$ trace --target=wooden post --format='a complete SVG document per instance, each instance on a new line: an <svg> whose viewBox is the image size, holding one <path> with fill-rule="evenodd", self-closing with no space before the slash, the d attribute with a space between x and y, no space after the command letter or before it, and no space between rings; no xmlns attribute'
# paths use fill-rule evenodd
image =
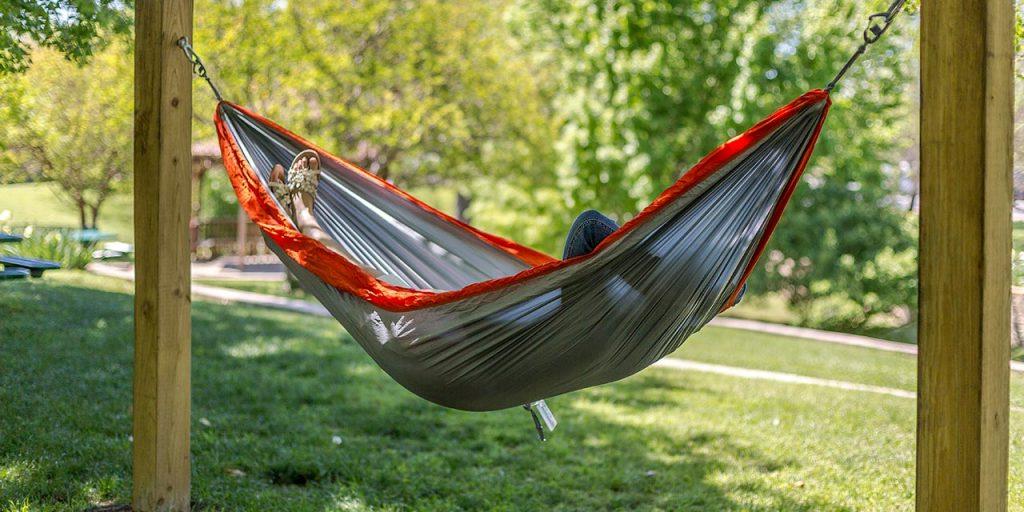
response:
<svg viewBox="0 0 1024 512"><path fill-rule="evenodd" d="M191 67L176 42L182 36L192 36L192 0L143 0L136 2L134 182L136 265L135 324L135 363L133 401L133 509L137 511L185 511L189 509L190 464L189 451L190 406L190 266L189 256L191 100Z"/></svg>
<svg viewBox="0 0 1024 512"><path fill-rule="evenodd" d="M238 270L245 270L245 259L247 251L247 232L249 219L243 208L239 205L236 221L236 250L238 261Z"/></svg>
<svg viewBox="0 0 1024 512"><path fill-rule="evenodd" d="M921 146L920 329L917 472L917 508L922 511L1006 511L1007 504L1010 260L1011 256L1012 138L1013 71L1012 66L1014 10L1012 0L925 0L921 8L921 67L922 71Z"/></svg>

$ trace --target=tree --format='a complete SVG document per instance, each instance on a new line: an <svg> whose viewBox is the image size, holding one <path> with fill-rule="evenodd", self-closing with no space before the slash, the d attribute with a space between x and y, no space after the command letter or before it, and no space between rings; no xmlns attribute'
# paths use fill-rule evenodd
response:
<svg viewBox="0 0 1024 512"><path fill-rule="evenodd" d="M743 57L770 2L745 0L710 3L701 1L607 2L582 2L571 0L526 1L527 21L523 26L524 37L534 41L534 51L549 52L561 71L558 104L563 123L559 142L562 156L558 168L560 187L575 210L595 207L620 220L626 220L678 177L682 165L723 141L723 135L735 130L743 122L728 114L736 85L742 83L749 68Z"/></svg>
<svg viewBox="0 0 1024 512"><path fill-rule="evenodd" d="M83 65L67 62L57 51L41 49L33 53L34 66L21 75L9 75L0 79L0 89L9 100L0 104L0 118L6 129L0 133L0 151L9 162L6 173L42 181L51 181L59 187L61 199L78 210L81 228L95 228L103 204L112 194L123 189L131 177L132 139L132 57L122 46L114 45Z"/></svg>
<svg viewBox="0 0 1024 512"><path fill-rule="evenodd" d="M409 186L449 182L472 175L527 172L526 159L550 146L551 130L545 99L531 77L529 63L518 49L501 17L504 10L499 2L473 0L405 2L366 0L351 2L341 9L333 2L319 1L282 3L266 0L241 3L211 0L205 8L212 12L198 21L196 39L230 98L258 107L382 177Z"/></svg>
<svg viewBox="0 0 1024 512"><path fill-rule="evenodd" d="M34 45L51 48L61 53L69 60L81 64L108 42L109 36L129 33L132 23L131 11L133 0L7 0L0 4L0 75L11 72L21 72L28 68Z"/></svg>
<svg viewBox="0 0 1024 512"><path fill-rule="evenodd" d="M900 204L901 159L917 143L913 112L916 94L916 19L906 15L870 50L833 93L834 106L811 166L797 189L792 204L774 236L753 285L756 289L783 292L805 323L838 329L859 329L886 315L897 314L909 321L916 313L916 217ZM781 100L793 90L826 83L858 43L866 11L835 1L795 5L800 8L772 12L773 30L763 35L754 50L753 60L769 66L766 72L752 75L746 113L767 108L763 101ZM880 2L869 7L880 10L889 3ZM789 43L796 38L803 44Z"/></svg>
<svg viewBox="0 0 1024 512"><path fill-rule="evenodd" d="M882 2L860 11L846 1L803 2L794 0L587 2L572 0L523 0L520 34L559 68L556 100L562 120L559 142L558 188L572 210L596 208L625 221L670 184L700 156L806 90L824 86L853 51L867 15L883 7ZM835 106L815 156L751 283L754 292L781 291L807 323L840 327L859 327L876 317L915 304L913 223L894 200L894 160L912 140L900 137L907 129L912 39L906 35L910 19L904 18L858 63L834 95ZM568 224L571 215L553 221Z"/></svg>
<svg viewBox="0 0 1024 512"><path fill-rule="evenodd" d="M519 46L503 19L507 6L502 2L487 0L428 1L356 0L339 9L337 3L322 0L299 2L205 0L196 8L209 15L197 18L196 43L228 99L249 105L328 149L405 188L446 187L474 201L468 211L479 213L480 183L486 181L489 191L528 176L540 181L550 174L555 127L547 96L528 56ZM196 133L210 134L208 125L201 125ZM196 96L203 102L211 101L205 91Z"/></svg>

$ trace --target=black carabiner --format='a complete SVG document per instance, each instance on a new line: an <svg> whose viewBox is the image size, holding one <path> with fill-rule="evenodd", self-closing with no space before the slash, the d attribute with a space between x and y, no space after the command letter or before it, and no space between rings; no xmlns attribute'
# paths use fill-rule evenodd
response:
<svg viewBox="0 0 1024 512"><path fill-rule="evenodd" d="M206 69L201 59L190 44L187 37L182 36L176 43L181 48L192 65L193 73L206 81L212 90L214 95L218 101L224 101L219 90L209 77Z"/></svg>
<svg viewBox="0 0 1024 512"><path fill-rule="evenodd" d="M833 79L824 89L830 93L859 57L865 53L868 46L876 42L885 34L904 5L907 0L894 0L887 11L873 14L869 16L867 26L864 30L862 35L863 41Z"/></svg>

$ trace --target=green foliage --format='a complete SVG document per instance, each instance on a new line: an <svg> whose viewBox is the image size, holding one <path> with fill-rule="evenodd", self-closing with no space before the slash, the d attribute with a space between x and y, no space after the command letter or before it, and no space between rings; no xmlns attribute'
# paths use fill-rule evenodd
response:
<svg viewBox="0 0 1024 512"><path fill-rule="evenodd" d="M6 98L0 105L0 122L6 127L0 134L0 183L20 180L51 181L59 187L61 199L79 213L79 223L82 228L95 228L103 205L114 194L125 189L131 175L132 141L132 56L122 45L113 45L84 65L67 62L56 51L42 49L33 54L35 65L24 74L0 76L0 91Z"/></svg>
<svg viewBox="0 0 1024 512"><path fill-rule="evenodd" d="M462 188L465 177L492 177L536 171L527 163L540 159L553 134L542 96L530 77L530 69L501 18L501 3L484 1L424 1L358 0L340 8L333 2L279 2L271 0L240 2L205 0L196 7L207 15L197 19L196 48L206 55L228 98L253 106L331 150L404 187L450 183Z"/></svg>
<svg viewBox="0 0 1024 512"><path fill-rule="evenodd" d="M497 181L483 179L472 182L471 186L476 198L467 214L474 224L492 232L505 234L516 241L554 255L560 255L567 228L561 220L569 218L572 212L567 208L562 191L552 185L537 184L533 178L522 178L518 180L509 179Z"/></svg>
<svg viewBox="0 0 1024 512"><path fill-rule="evenodd" d="M196 300L193 305L193 498L209 510L365 511L374 510L910 510L913 503L914 401L907 399L803 385L758 381L656 368L620 382L553 399L550 403L561 423L548 443L536 442L529 417L522 409L470 414L429 405L389 379L332 320L263 309ZM75 272L63 272L5 287L0 307L0 368L0 504L16 510L79 511L102 504L127 503L131 490L131 446L132 284ZM710 329L687 343L677 357L745 366L914 390L915 359L903 355L730 330ZM1010 416L1010 510L1024 503L1024 439L1020 412ZM1021 378L1013 376L1013 401L1021 405Z"/></svg>
<svg viewBox="0 0 1024 512"><path fill-rule="evenodd" d="M519 34L559 70L556 100L563 122L559 139L558 188L573 212L592 207L625 221L679 177L688 164L806 90L826 85L854 49L870 9L856 9L853 3L836 0L821 2L731 0L720 2L585 2L570 0L526 0L520 3ZM908 91L912 76L913 19L905 17L857 64L834 94L835 105L815 156L769 248L767 261L752 279L752 292L784 292L806 323L836 327L860 327L873 318L914 304L914 234L897 194L902 168L894 164L913 140L899 137L911 129ZM565 226L571 216L552 220Z"/></svg>
<svg viewBox="0 0 1024 512"><path fill-rule="evenodd" d="M1024 286L1024 251L1015 252L1012 262L1012 268L1013 286Z"/></svg>
<svg viewBox="0 0 1024 512"><path fill-rule="evenodd" d="M27 69L32 60L30 55L34 44L56 50L69 60L81 64L107 43L110 36L128 34L132 24L131 10L134 0L6 0L0 4L0 75L12 72L21 72Z"/></svg>
<svg viewBox="0 0 1024 512"><path fill-rule="evenodd" d="M857 45L868 14L885 9L889 2L770 0L674 1L490 0L354 0L341 7L330 1L198 0L194 42L228 99L254 108L405 188L443 187L473 197L468 214L475 224L556 254L574 213L595 207L623 222L646 205L700 156L806 90L826 84ZM816 154L751 283L751 292L785 295L804 323L835 328L861 328L881 317L913 319L915 228L899 187L914 178L913 90L916 1L909 9L854 68L834 94L835 105ZM101 190L100 182L122 182L128 152L122 150L112 178L74 166L101 161L96 146L125 147L130 119L130 59L118 44L85 69L65 65L56 51L40 51L25 80L0 80L0 123L17 128L1 136L19 143L0 141L0 181L47 178L43 158L32 158L23 141L33 138L87 158L52 158L52 168L101 179L88 186L70 181L64 190ZM55 19L57 11L83 14L67 18L94 28L78 31L80 46L53 43L45 34L63 27L25 22L22 33L83 61L101 33L111 36L126 25L131 2L49 0L33 3L24 19ZM225 181L215 173L202 192L206 217L232 212L235 206ZM207 88L197 81L197 119L208 119L215 103ZM87 204L98 197L94 191L75 198L69 191L67 200L81 210L82 225L90 224ZM213 137L210 123L196 123L196 138ZM108 103L95 103L93 90L109 90ZM53 114L67 109L87 113L75 118Z"/></svg>
<svg viewBox="0 0 1024 512"><path fill-rule="evenodd" d="M9 211L12 225L23 228L27 226L46 227L66 227L79 226L78 213L66 206L60 198L60 189L55 183L43 183L19 183L0 186L0 224L3 224L4 213ZM113 233L118 240L130 243L134 240L133 219L133 200L130 192L116 194L109 199L102 210L98 224L102 226L102 231Z"/></svg>
<svg viewBox="0 0 1024 512"><path fill-rule="evenodd" d="M238 214L238 201L227 175L218 168L206 173L203 180L201 193L202 221L219 218L229 218Z"/></svg>
<svg viewBox="0 0 1024 512"><path fill-rule="evenodd" d="M682 164L717 145L744 120L728 114L711 115L730 105L733 90L744 76L747 64L744 53L755 39L752 34L769 3L750 0L722 2L586 2L557 0L524 2L525 18L522 29L525 39L535 41L535 51L549 52L559 71L557 104L563 120L560 140L559 184L574 211L595 207L622 221L629 217L677 178Z"/></svg>
<svg viewBox="0 0 1024 512"><path fill-rule="evenodd" d="M911 87L915 67L912 50L916 32L913 18L903 17L849 74L833 95L834 105L814 158L770 244L767 256L753 282L754 290L783 291L807 324L844 329L863 327L876 316L916 310L916 221L900 202L900 181L911 164L904 155L915 144ZM851 18L854 27L862 23L860 13L837 2L824 2L806 6L802 11L773 16L776 33L764 35L759 50L761 62L776 56L788 37L798 33L807 44L791 46L791 55L775 61L776 78L761 74L752 83L757 99L778 98L787 90L825 82L858 42L848 36Z"/></svg>
<svg viewBox="0 0 1024 512"><path fill-rule="evenodd" d="M0 250L7 254L59 262L64 269L84 269L92 259L91 255L93 248L91 244L85 244L69 238L66 231L62 230L36 229L29 227L20 232L25 238L17 244L5 244L0 246Z"/></svg>

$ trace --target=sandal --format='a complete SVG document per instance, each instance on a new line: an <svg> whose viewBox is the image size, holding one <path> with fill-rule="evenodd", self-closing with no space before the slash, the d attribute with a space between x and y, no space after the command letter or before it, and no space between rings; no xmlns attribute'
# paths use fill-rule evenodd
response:
<svg viewBox="0 0 1024 512"><path fill-rule="evenodd" d="M294 194L301 192L311 195L311 204L316 200L316 192L319 176L319 169L310 169L305 162L310 156L319 159L318 153L312 150L304 150L294 158L288 170L285 171L284 182L271 178L268 183L272 193L290 218L295 219L296 215L294 207Z"/></svg>
<svg viewBox="0 0 1024 512"><path fill-rule="evenodd" d="M316 151L307 149L301 152L295 157L287 174L286 181L287 189L293 196L297 193L305 193L310 195L310 200L307 208L311 209L315 203L320 171L319 164L316 169L309 168L305 161L311 157L315 157L319 163L320 157Z"/></svg>

